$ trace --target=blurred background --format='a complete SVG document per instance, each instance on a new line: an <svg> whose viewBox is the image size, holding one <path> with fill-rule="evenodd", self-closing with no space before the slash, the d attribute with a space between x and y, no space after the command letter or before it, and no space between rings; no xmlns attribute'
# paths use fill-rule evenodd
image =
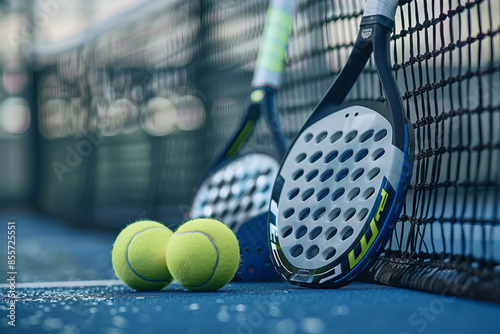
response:
<svg viewBox="0 0 500 334"><path fill-rule="evenodd" d="M197 1L149 1L139 0L94 2L69 0L37 1L0 1L0 68L2 80L0 87L0 184L2 205L29 204L44 212L63 217L77 224L122 227L124 221L135 220L145 212L150 217L168 217L178 220L182 218L190 202L195 186L215 148L212 144L228 135L226 112L229 104L236 104L235 100L216 102L220 119L216 121L219 127L208 136L207 125L206 95L201 86L209 87L210 82L195 81L202 59L201 34L201 4ZM264 13L265 3L257 3L258 10ZM235 113L233 123L240 116Z"/></svg>
<svg viewBox="0 0 500 334"><path fill-rule="evenodd" d="M269 1L218 0L214 1L152 1L142 0L95 2L71 0L41 0L37 1L3 1L0 12L2 25L1 64L3 83L1 87L1 151L3 156L0 177L2 205L28 204L43 212L75 224L119 229L128 222L144 216L175 224L182 221L206 167L236 130L245 110L250 83ZM341 67L355 36L356 25L362 13L363 1L324 2L303 1L295 26L289 53L288 74L279 103L283 125L287 135L291 139ZM260 129L247 148L266 151L270 134ZM366 85L356 90L357 96L379 98L380 88L370 87ZM341 39L337 41L327 33L338 19Z"/></svg>
<svg viewBox="0 0 500 334"><path fill-rule="evenodd" d="M118 229L141 217L156 219L170 225L182 223L205 169L239 125L244 113L268 3L264 0L107 0L0 0L0 207L30 209L81 227ZM468 277L485 275L498 281L500 269L500 82L500 1L400 0L391 42L392 64L407 114L415 130L416 150L415 170L405 208L386 254L379 262L382 267L395 257L410 267L422 270L421 280L383 281L390 276L375 275L374 281L431 290L435 286L422 287L428 264L440 270L466 268ZM278 101L281 122L287 137L291 140L344 64L355 40L365 0L300 0L290 40L284 80ZM373 65L371 60L347 99L384 99ZM266 150L269 134L260 129L246 149Z"/></svg>

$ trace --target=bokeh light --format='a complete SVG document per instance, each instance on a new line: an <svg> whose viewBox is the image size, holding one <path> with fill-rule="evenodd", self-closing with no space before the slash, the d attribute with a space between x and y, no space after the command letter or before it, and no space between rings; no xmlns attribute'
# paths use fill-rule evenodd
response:
<svg viewBox="0 0 500 334"><path fill-rule="evenodd" d="M15 72L7 73L9 72L4 72L3 77L3 86L6 92L7 92L11 94L15 94L20 92L24 89L26 88L28 81L28 74L25 72Z"/></svg>
<svg viewBox="0 0 500 334"><path fill-rule="evenodd" d="M67 125L67 115L70 108L70 105L68 101L63 99L49 99L44 102L40 107L39 113L40 115L40 131L42 135L46 138L61 138L69 135L69 128Z"/></svg>
<svg viewBox="0 0 500 334"><path fill-rule="evenodd" d="M137 121L138 113L137 108L134 103L124 97L113 102L109 107L105 116L99 124L105 125L101 129L103 132L103 134L110 136L118 134L122 132L127 133L133 132L137 127Z"/></svg>
<svg viewBox="0 0 500 334"><path fill-rule="evenodd" d="M23 134L29 129L31 121L31 111L28 102L24 99L16 97L11 97L5 99L0 105L0 126L3 131L8 134L17 135Z"/></svg>
<svg viewBox="0 0 500 334"><path fill-rule="evenodd" d="M177 110L178 126L180 130L189 131L195 130L201 127L205 124L206 115L205 114L205 108L203 103L197 96L188 95L178 99L177 104Z"/></svg>
<svg viewBox="0 0 500 334"><path fill-rule="evenodd" d="M149 100L143 110L141 117L141 124L145 132L152 136L161 136L169 134L175 131L177 127L177 110L174 104L169 99L161 97L156 97Z"/></svg>

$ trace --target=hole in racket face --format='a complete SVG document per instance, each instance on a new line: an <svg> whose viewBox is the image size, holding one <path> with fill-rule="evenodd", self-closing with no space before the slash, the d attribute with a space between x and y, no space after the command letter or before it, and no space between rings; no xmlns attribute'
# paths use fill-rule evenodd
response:
<svg viewBox="0 0 500 334"><path fill-rule="evenodd" d="M335 237L335 236L337 233L337 228L335 227L331 227L326 230L325 237L326 240L330 240Z"/></svg>
<svg viewBox="0 0 500 334"><path fill-rule="evenodd" d="M338 208L334 208L330 213L329 216L329 220L332 221L333 221L339 217L341 212L341 209L337 207Z"/></svg>
<svg viewBox="0 0 500 334"><path fill-rule="evenodd" d="M317 197L317 201L320 201L327 197L330 191L330 189L329 188L325 188L323 189L318 193Z"/></svg>
<svg viewBox="0 0 500 334"><path fill-rule="evenodd" d="M321 226L318 226L311 231L309 235L310 240L314 240L315 239L321 234L323 229L322 228Z"/></svg>
<svg viewBox="0 0 500 334"><path fill-rule="evenodd" d="M333 247L329 247L323 252L323 256L324 260L328 260L332 258L336 253L336 249Z"/></svg>
<svg viewBox="0 0 500 334"><path fill-rule="evenodd" d="M316 143L320 143L321 142L327 137L328 133L327 131L324 131L320 133L316 138Z"/></svg>
<svg viewBox="0 0 500 334"><path fill-rule="evenodd" d="M287 220L277 214L276 223L279 232L281 223L297 231L294 238L280 238L280 233L277 234L283 254L294 267L306 269L316 269L325 266L348 253L352 248L355 241L371 219L382 181L389 178L396 148L392 145L392 128L387 119L374 111L362 106L354 106L331 114L317 122L301 133L282 164L281 175L284 182L278 202L279 212L285 212L293 207L296 215ZM343 130L334 130L336 126Z"/></svg>
<svg viewBox="0 0 500 334"><path fill-rule="evenodd" d="M327 169L326 171L321 174L320 179L321 182L325 182L326 181L332 177L334 172L333 169Z"/></svg>
<svg viewBox="0 0 500 334"><path fill-rule="evenodd" d="M354 130L350 132L345 136L345 142L348 143L355 139L358 133L358 131L356 130Z"/></svg>
<svg viewBox="0 0 500 334"><path fill-rule="evenodd" d="M281 236L282 234L282 238L285 238L292 234L293 230L293 228L289 226L286 226L282 231Z"/></svg>
<svg viewBox="0 0 500 334"><path fill-rule="evenodd" d="M283 217L286 219L290 218L295 212L296 211L292 208L287 209L283 214Z"/></svg>
<svg viewBox="0 0 500 334"><path fill-rule="evenodd" d="M297 170L294 174L293 173L292 179L295 181L299 179L304 173L304 170L302 169Z"/></svg>
<svg viewBox="0 0 500 334"><path fill-rule="evenodd" d="M270 156L262 154L249 154L236 159L210 175L202 184L195 196L190 213L190 218L209 217L216 218L229 225L235 232L245 222L256 216L267 212L273 184L279 168L278 162ZM287 197L292 200L299 195L301 189L297 187L293 190L291 188ZM285 210L282 219L289 219L295 214L295 210Z"/></svg>
<svg viewBox="0 0 500 334"><path fill-rule="evenodd" d="M368 154L368 149L364 148L366 149L362 149L356 154L355 161L356 162L358 162L364 159Z"/></svg>
<svg viewBox="0 0 500 334"><path fill-rule="evenodd" d="M374 130L372 129L369 130L364 132L360 137L360 142L363 143L370 139L373 135L374 134Z"/></svg>
<svg viewBox="0 0 500 334"><path fill-rule="evenodd" d="M313 216L313 220L316 221L320 219L325 213L326 212L326 208L324 207L322 207L318 209L314 212Z"/></svg>
<svg viewBox="0 0 500 334"><path fill-rule="evenodd" d="M323 153L320 151L312 155L310 159L309 158L310 162L310 163L314 163L320 159L322 157Z"/></svg>
<svg viewBox="0 0 500 334"><path fill-rule="evenodd" d="M306 190L302 195L302 200L305 201L309 199L314 193L314 189L312 188L310 188Z"/></svg>
<svg viewBox="0 0 500 334"><path fill-rule="evenodd" d="M301 226L297 229L296 234L296 239L299 239L303 237L307 232L307 228L305 226Z"/></svg>
<svg viewBox="0 0 500 334"><path fill-rule="evenodd" d="M316 169L312 171L306 176L307 183L308 182L312 181L318 174L320 172Z"/></svg>
<svg viewBox="0 0 500 334"><path fill-rule="evenodd" d="M299 188L295 188L290 191L288 197L289 195L289 200L291 200L296 197L299 193L300 192Z"/></svg>
<svg viewBox="0 0 500 334"><path fill-rule="evenodd" d="M339 159L340 162L343 163L350 159L353 155L353 152L350 148L349 150L345 151L341 156Z"/></svg>
<svg viewBox="0 0 500 334"><path fill-rule="evenodd" d="M332 201L336 201L344 195L345 191L345 189L343 188L339 188L337 189L336 189L332 196Z"/></svg>
<svg viewBox="0 0 500 334"><path fill-rule="evenodd" d="M325 163L328 164L334 160L338 155L338 151L334 150L329 153L328 154L325 158Z"/></svg>
<svg viewBox="0 0 500 334"><path fill-rule="evenodd" d="M300 153L296 158L296 162L299 163L303 161L307 156L305 153Z"/></svg>
<svg viewBox="0 0 500 334"><path fill-rule="evenodd" d="M295 258L299 256L303 253L303 247L299 244L298 244L294 246L290 249L290 252L291 256Z"/></svg>
<svg viewBox="0 0 500 334"><path fill-rule="evenodd" d="M319 252L319 247L315 245L312 245L307 251L307 258L310 259L311 259L317 256Z"/></svg>

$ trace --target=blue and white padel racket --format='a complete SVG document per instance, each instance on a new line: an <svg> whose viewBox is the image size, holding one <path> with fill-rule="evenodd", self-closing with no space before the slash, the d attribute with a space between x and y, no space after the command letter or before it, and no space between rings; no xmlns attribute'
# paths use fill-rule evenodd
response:
<svg viewBox="0 0 500 334"><path fill-rule="evenodd" d="M243 280L271 280L279 278L271 263L267 242L267 215L272 186L279 167L279 162L287 149L287 142L281 130L275 105L277 91L280 86L290 31L295 10L295 1L285 0L272 0L269 7L253 78L249 104L244 122L223 153L210 168L196 194L189 214L190 218L205 217L214 217L228 225L236 234L240 243L242 262L236 277ZM266 123L272 136L272 144L277 152L276 157L261 153L239 154L241 147L247 142L261 115L265 117Z"/></svg>
<svg viewBox="0 0 500 334"><path fill-rule="evenodd" d="M414 140L412 126L406 118L397 85L391 72L389 46L398 0L368 0L356 42L345 66L305 124L286 153L273 187L268 226L269 243L273 262L278 272L289 282L298 285L317 288L339 287L349 283L380 254L389 238L402 209L413 169ZM373 101L343 102L372 54L386 99L384 103Z"/></svg>

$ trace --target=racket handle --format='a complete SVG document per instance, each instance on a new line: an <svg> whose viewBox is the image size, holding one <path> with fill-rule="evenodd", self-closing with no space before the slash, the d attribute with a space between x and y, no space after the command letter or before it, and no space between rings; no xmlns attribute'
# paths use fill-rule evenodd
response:
<svg viewBox="0 0 500 334"><path fill-rule="evenodd" d="M291 30L293 18L295 12L296 4L296 0L272 0L269 7L266 18L266 23L264 29L251 87L268 86L278 90L281 84L281 77L284 67L289 36Z"/></svg>
<svg viewBox="0 0 500 334"><path fill-rule="evenodd" d="M364 17L368 17L377 15L381 15L386 17L392 21L394 21L394 16L395 18L396 11L398 4L398 0L367 0L364 12Z"/></svg>

